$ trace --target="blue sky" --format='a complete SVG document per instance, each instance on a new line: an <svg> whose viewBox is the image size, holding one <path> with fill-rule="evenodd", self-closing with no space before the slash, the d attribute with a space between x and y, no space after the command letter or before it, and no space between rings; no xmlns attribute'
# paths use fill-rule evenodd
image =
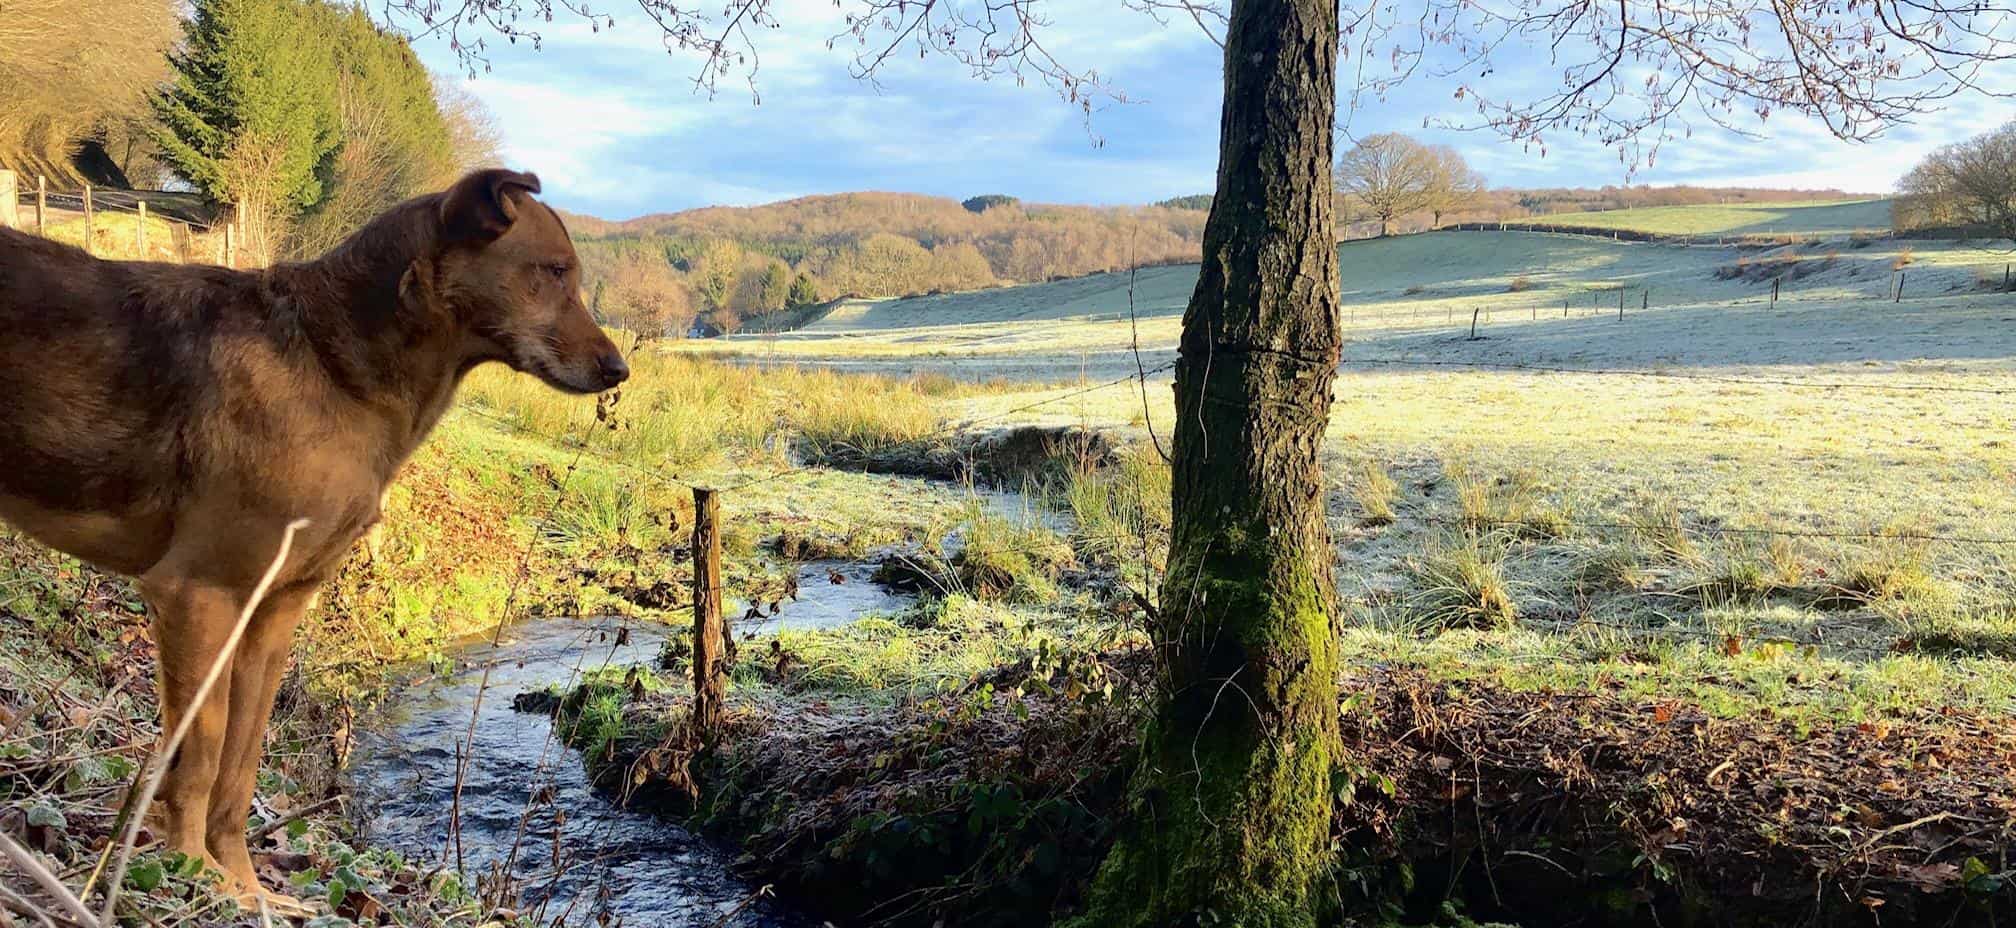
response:
<svg viewBox="0 0 2016 928"><path fill-rule="evenodd" d="M760 32L759 103L742 83L727 80L711 99L692 90L699 59L665 50L654 27L634 7L610 6L617 28L599 32L563 20L543 29L543 48L493 43L489 69L465 84L497 114L509 164L540 173L550 202L610 219L709 205L749 205L804 195L869 189L907 191L957 197L999 192L1044 202L1123 204L1209 191L1213 183L1221 51L1188 22L1161 25L1113 0L1046 0L1048 46L1069 64L1096 68L1132 102L1104 104L1086 125L1079 111L1039 84L977 80L950 59L899 56L873 85L850 77L847 40L829 49L826 40L843 29L832 0L778 0L782 29ZM1748 140L1695 119L1692 137L1667 145L1655 166L1629 175L1615 152L1571 136L1551 138L1545 158L1485 133L1423 128L1423 120L1451 114L1450 85L1424 76L1384 100L1366 100L1349 119L1352 133L1396 130L1457 147L1493 186L1595 186L1627 182L1772 185L1885 192L1928 148L1987 130L2016 114L2011 102L1962 99L1940 114L1894 129L1878 144L1840 143L1814 123L1781 115L1760 128L1767 141ZM423 37L415 43L424 61L445 74L465 73L446 41ZM1520 72L1517 51L1499 61L1503 73Z"/></svg>

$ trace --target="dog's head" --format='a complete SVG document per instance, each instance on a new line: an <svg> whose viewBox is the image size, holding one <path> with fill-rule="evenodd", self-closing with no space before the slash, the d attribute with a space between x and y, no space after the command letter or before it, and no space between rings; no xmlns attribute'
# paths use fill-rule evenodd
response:
<svg viewBox="0 0 2016 928"><path fill-rule="evenodd" d="M439 199L441 254L437 262L442 293L477 337L514 369L536 375L559 390L589 394L613 388L628 378L629 368L618 349L596 323L580 298L580 263L564 225L554 211L532 197L541 189L534 174L487 168L464 176Z"/></svg>

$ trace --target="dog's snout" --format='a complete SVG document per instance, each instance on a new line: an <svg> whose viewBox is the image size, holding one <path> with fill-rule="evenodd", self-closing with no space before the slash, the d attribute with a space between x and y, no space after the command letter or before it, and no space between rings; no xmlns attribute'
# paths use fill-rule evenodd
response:
<svg viewBox="0 0 2016 928"><path fill-rule="evenodd" d="M620 353L612 351L601 356L599 360L599 366L600 372L607 386L612 387L617 386L627 380L630 374L630 367Z"/></svg>

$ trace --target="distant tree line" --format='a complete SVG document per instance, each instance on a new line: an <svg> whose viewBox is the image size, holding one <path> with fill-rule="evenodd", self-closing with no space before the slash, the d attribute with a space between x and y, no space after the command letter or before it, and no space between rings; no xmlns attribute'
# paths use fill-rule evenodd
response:
<svg viewBox="0 0 2016 928"><path fill-rule="evenodd" d="M1901 232L1932 232L2016 239L2016 120L1990 132L1934 150L1899 182L1899 196L1893 203L1893 225Z"/></svg>
<svg viewBox="0 0 2016 928"><path fill-rule="evenodd" d="M1832 200L1853 196L1839 189L1797 190L1766 188L1675 186L1606 186L1598 188L1491 189L1452 147L1425 144L1398 132L1363 137L1338 157L1333 176L1340 236L1347 239L1426 230L1457 222L1509 221L1560 213L1670 206ZM1210 194L1163 199L1156 207L1209 211Z"/></svg>
<svg viewBox="0 0 2016 928"><path fill-rule="evenodd" d="M644 331L674 335L694 330L730 332L770 314L848 295L879 297L962 290L1197 260L1204 212L1166 207L1108 208L1034 205L999 194L959 201L911 194L857 193L812 197L749 208L705 208L614 223L583 217L568 217L584 259L591 306L605 318ZM648 298L676 291L677 297Z"/></svg>

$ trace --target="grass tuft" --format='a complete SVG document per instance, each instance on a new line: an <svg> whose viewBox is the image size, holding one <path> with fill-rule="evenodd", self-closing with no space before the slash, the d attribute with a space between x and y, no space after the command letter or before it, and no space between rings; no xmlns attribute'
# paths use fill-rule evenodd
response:
<svg viewBox="0 0 2016 928"><path fill-rule="evenodd" d="M1629 518L1634 536L1662 559L1671 562L1685 563L1698 562L1701 558L1700 550L1688 533L1681 510L1671 499L1655 498L1642 501Z"/></svg>
<svg viewBox="0 0 2016 928"><path fill-rule="evenodd" d="M1532 471L1522 470L1494 479L1479 476L1466 465L1450 461L1445 470L1454 487L1464 526L1475 533L1500 533L1514 538L1533 539L1561 538L1571 534L1572 526L1566 514L1549 502L1539 478Z"/></svg>
<svg viewBox="0 0 2016 928"><path fill-rule="evenodd" d="M1418 590L1406 600L1410 611L1420 624L1436 630L1454 628L1499 629L1516 625L1520 614L1504 572L1503 550L1472 535L1433 546L1405 563L1405 571Z"/></svg>
<svg viewBox="0 0 2016 928"><path fill-rule="evenodd" d="M1851 549L1815 604L1824 608L1851 608L1874 605L1908 608L1940 608L1951 604L1952 594L1932 573L1925 540L1886 530L1881 537L1868 544Z"/></svg>
<svg viewBox="0 0 2016 928"><path fill-rule="evenodd" d="M1348 473L1348 481L1351 492L1360 509L1362 524L1369 526L1391 525L1396 519L1395 505L1399 488L1384 465L1377 461L1367 458L1356 462Z"/></svg>

